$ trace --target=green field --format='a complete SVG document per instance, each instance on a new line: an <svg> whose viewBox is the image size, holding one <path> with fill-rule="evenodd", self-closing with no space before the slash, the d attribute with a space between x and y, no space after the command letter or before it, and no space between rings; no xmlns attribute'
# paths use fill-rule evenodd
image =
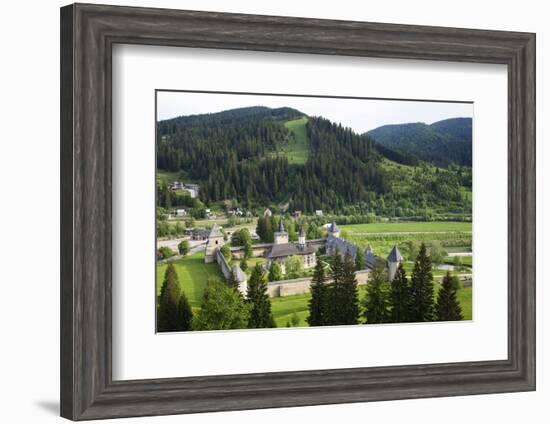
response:
<svg viewBox="0 0 550 424"><path fill-rule="evenodd" d="M216 263L208 264L204 264L204 252L198 252L174 261L173 261L178 277L180 284L188 299L190 304L195 311L200 306L204 289L208 278L212 276L224 278ZM167 264L161 264L157 266L157 296L160 292Z"/></svg>
<svg viewBox="0 0 550 424"><path fill-rule="evenodd" d="M204 289L208 278L212 276L223 278L216 264L204 264L204 252L198 252L173 262L182 288L188 298L194 312L196 312L200 306ZM310 298L310 293L297 295L271 298L273 316L278 327L286 327L295 311L300 319L299 326L307 326L306 319L308 315L308 302ZM457 294L463 310L464 319L470 320L472 316L472 287L460 288ZM167 264L158 264L157 269L157 295L159 294ZM365 296L367 286L359 286L360 300ZM249 262L250 269L256 263L262 261L262 258L251 258ZM444 272L434 270L434 276L438 277L442 276ZM439 283L435 284L436 294L440 287Z"/></svg>
<svg viewBox="0 0 550 424"><path fill-rule="evenodd" d="M434 232L439 233L444 232L448 233L461 232L472 232L472 226L471 222L443 221L434 221L432 222L406 222L384 223L357 224L345 225L340 226L340 230L346 230L349 234L358 233L429 233Z"/></svg>
<svg viewBox="0 0 550 424"><path fill-rule="evenodd" d="M305 164L308 156L308 149L306 128L307 118L303 117L298 119L287 121L284 125L293 135L287 147L285 147L284 152L290 164Z"/></svg>
<svg viewBox="0 0 550 424"><path fill-rule="evenodd" d="M278 327L286 327L295 311L300 319L299 327L308 326L306 321L308 314L308 304L311 294L304 294L282 297L271 298L273 316ZM462 308L464 320L472 320L472 287L463 287L462 286L457 292L457 296ZM366 296L366 286L362 284L359 288L360 301ZM434 295L436 301L437 293L441 287L440 284L434 284Z"/></svg>

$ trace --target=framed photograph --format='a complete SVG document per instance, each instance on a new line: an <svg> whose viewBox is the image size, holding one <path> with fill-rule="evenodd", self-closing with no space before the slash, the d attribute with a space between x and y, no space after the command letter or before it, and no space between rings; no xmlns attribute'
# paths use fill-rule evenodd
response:
<svg viewBox="0 0 550 424"><path fill-rule="evenodd" d="M525 33L78 4L61 8L61 415L80 420L535 390L535 34Z"/></svg>

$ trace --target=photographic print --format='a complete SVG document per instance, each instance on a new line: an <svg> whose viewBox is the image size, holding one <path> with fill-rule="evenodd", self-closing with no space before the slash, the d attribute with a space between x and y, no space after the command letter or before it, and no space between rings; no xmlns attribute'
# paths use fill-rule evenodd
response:
<svg viewBox="0 0 550 424"><path fill-rule="evenodd" d="M472 136L473 102L213 92L158 90L156 94L156 331L165 332L385 324L472 320Z"/></svg>

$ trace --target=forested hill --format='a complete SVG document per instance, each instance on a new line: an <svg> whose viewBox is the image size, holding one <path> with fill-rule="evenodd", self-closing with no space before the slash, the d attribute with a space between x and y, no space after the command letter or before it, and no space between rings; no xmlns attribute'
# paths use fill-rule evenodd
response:
<svg viewBox="0 0 550 424"><path fill-rule="evenodd" d="M318 209L330 212L342 212L352 207L360 209L359 213L388 208L417 210L419 204L423 207L438 205L446 208L462 204L462 187L470 185L468 176L457 170L436 172L435 168L419 170L419 174L406 164L418 164L407 155L382 147L378 147L370 137L361 135L321 117L309 117L299 111L289 108L252 107L226 111L221 113L181 117L160 122L158 126L157 165L159 170L178 173L182 181L199 183L200 187L200 199L207 204L223 200L233 199L247 208L286 204L292 210L301 210L308 214ZM159 198L162 204L163 194L160 186ZM409 181L403 184L405 170Z"/></svg>
<svg viewBox="0 0 550 424"><path fill-rule="evenodd" d="M472 166L472 118L451 118L428 125L424 123L412 123L382 126L366 133L381 145L439 166L446 166L452 163L464 166Z"/></svg>

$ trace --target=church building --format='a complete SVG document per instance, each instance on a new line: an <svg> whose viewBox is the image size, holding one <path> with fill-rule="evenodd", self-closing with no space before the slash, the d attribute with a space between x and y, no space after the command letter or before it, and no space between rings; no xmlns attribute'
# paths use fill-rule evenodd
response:
<svg viewBox="0 0 550 424"><path fill-rule="evenodd" d="M300 230L298 242L289 242L288 234L285 230L282 219L280 219L278 229L274 234L274 242L266 254L266 267L268 270L273 261L277 261L280 265L284 273L285 271L285 262L288 256L297 256L302 258L304 269L314 268L316 261L316 249L307 243L303 228Z"/></svg>

